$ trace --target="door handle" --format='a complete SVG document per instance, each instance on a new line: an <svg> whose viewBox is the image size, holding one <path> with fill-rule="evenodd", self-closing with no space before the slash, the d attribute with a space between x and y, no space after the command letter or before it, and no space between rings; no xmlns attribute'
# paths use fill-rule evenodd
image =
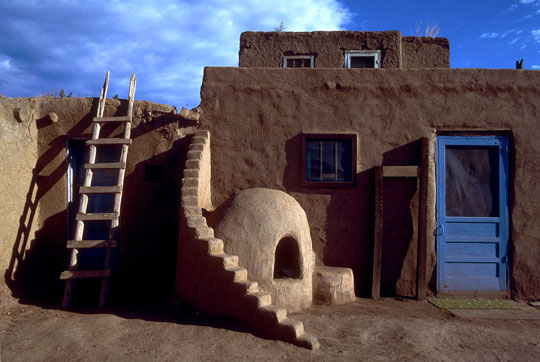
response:
<svg viewBox="0 0 540 362"><path fill-rule="evenodd" d="M444 235L444 226L442 225L438 225L438 227L436 229L436 235L440 236Z"/></svg>

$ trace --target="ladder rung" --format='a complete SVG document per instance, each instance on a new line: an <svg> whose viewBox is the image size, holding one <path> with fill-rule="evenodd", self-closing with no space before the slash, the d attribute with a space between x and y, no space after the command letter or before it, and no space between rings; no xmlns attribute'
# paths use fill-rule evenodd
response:
<svg viewBox="0 0 540 362"><path fill-rule="evenodd" d="M120 186L91 186L87 187L82 185L79 189L79 193L84 194L103 194L114 193L118 193L122 192L122 187Z"/></svg>
<svg viewBox="0 0 540 362"><path fill-rule="evenodd" d="M87 140L86 143L88 145L131 145L132 141L131 139L121 138L100 138L102 139L91 140Z"/></svg>
<svg viewBox="0 0 540 362"><path fill-rule="evenodd" d="M126 165L125 164L124 162L112 162L110 163L96 163L92 164L88 163L85 163L84 168L87 169L124 169Z"/></svg>
<svg viewBox="0 0 540 362"><path fill-rule="evenodd" d="M76 249L99 248L113 248L117 246L117 240L68 240L66 248L72 249L76 248Z"/></svg>
<svg viewBox="0 0 540 362"><path fill-rule="evenodd" d="M103 269L101 270L90 270L78 271L80 270L74 271L65 271L61 273L60 278L62 280L72 279L85 278L108 277L110 276L110 270L108 269Z"/></svg>
<svg viewBox="0 0 540 362"><path fill-rule="evenodd" d="M102 123L103 122L129 122L131 121L131 117L129 116L119 116L115 117L94 117L93 121L96 122Z"/></svg>
<svg viewBox="0 0 540 362"><path fill-rule="evenodd" d="M85 221L101 221L114 220L118 220L119 216L118 213L77 213L76 218L76 220Z"/></svg>

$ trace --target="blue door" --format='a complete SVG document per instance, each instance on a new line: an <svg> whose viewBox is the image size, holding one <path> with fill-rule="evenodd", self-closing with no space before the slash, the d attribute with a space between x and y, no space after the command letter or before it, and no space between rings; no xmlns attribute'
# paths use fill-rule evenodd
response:
<svg viewBox="0 0 540 362"><path fill-rule="evenodd" d="M437 138L437 276L438 291L506 291L508 287L508 237L509 233L508 212L508 169L507 165L508 153L508 141L506 137L463 137L443 136Z"/></svg>

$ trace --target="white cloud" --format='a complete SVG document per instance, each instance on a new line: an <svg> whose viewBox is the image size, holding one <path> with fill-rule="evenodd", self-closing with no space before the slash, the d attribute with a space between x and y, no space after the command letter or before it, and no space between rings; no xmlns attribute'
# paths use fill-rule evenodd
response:
<svg viewBox="0 0 540 362"><path fill-rule="evenodd" d="M486 33L481 34L480 39L489 38L489 39L496 38L500 35L497 33L492 32L488 32Z"/></svg>
<svg viewBox="0 0 540 362"><path fill-rule="evenodd" d="M536 29L538 30L533 30L532 29L531 34L537 42L540 42L540 29Z"/></svg>
<svg viewBox="0 0 540 362"><path fill-rule="evenodd" d="M519 2L522 4L530 4L538 1L536 0L520 0Z"/></svg>
<svg viewBox="0 0 540 362"><path fill-rule="evenodd" d="M195 107L198 103L203 66L236 66L238 62L239 37L242 31L271 31L283 21L287 31L341 30L353 15L336 0L284 0L262 1L212 0L201 2L185 0L112 0L108 2L89 0L82 2L46 0L39 1L21 0L0 2L0 49L7 58L0 58L1 70L8 64L26 74L18 83L0 79L0 90L7 95L14 92L22 92L24 96L31 96L56 88L62 88L75 94L95 94L100 87L106 70L111 69L110 93L125 97L128 86L120 83L119 79L127 79L132 72L136 73L138 81L136 99L145 99L174 105Z"/></svg>
<svg viewBox="0 0 540 362"><path fill-rule="evenodd" d="M517 37L513 39L509 42L508 41L508 45L512 45L516 43L520 38L521 37Z"/></svg>
<svg viewBox="0 0 540 362"><path fill-rule="evenodd" d="M540 70L540 65L532 65L531 68L535 70Z"/></svg>

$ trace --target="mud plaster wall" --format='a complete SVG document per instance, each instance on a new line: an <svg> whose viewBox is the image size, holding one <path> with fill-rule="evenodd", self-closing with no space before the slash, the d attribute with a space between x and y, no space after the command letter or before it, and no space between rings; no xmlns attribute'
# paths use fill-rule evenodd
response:
<svg viewBox="0 0 540 362"><path fill-rule="evenodd" d="M60 272L66 268L67 256L65 245L67 237L66 184L66 140L91 138L92 120L96 113L98 99L82 98L70 98L58 99L42 97L29 99L0 99L0 126L2 130L0 148L2 152L2 191L1 266L2 270L10 269L13 279L6 274L6 282L23 297L57 298L62 293L63 285L58 279ZM158 295L171 292L174 284L178 219L178 169L183 167L189 136L196 125L180 118L171 106L135 101L132 133L133 143L129 150L121 213L121 247L116 259L121 266L113 280L113 292L123 290L140 298L146 295ZM144 169L146 165L166 166L166 179L161 182L144 182ZM108 99L104 116L125 115L127 102ZM18 124L13 118L13 108L27 106L33 113L33 119ZM102 135L118 135L122 128L112 128L102 127ZM53 123L47 117L48 112L57 112L59 122ZM19 217L36 213L33 218L27 217L19 224ZM32 180L32 169L36 169L36 177ZM13 250L23 251L18 256ZM29 228L31 232L21 233Z"/></svg>
<svg viewBox="0 0 540 362"><path fill-rule="evenodd" d="M540 184L536 181L540 170L539 121L540 71L457 69L403 70L381 69L296 69L294 73L286 69L206 68L201 93L203 113L202 126L212 132L212 171L213 205L218 206L240 190L255 187L264 187L283 190L295 197L307 213L314 249L319 259L328 265L351 267L355 274L357 294L363 296L370 295L373 235L373 166L419 163L418 152L411 152L421 137L430 138L430 157L428 205L428 280L433 291L435 279L435 173L434 152L435 132L446 130L465 131L506 130L511 137L510 161L511 265L511 288L519 297L540 298L540 280L537 262L540 258L540 225L535 220L540 211ZM355 187L341 189L300 188L300 135L306 133L358 133L358 154Z"/></svg>
<svg viewBox="0 0 540 362"><path fill-rule="evenodd" d="M444 38L418 37L406 36L402 38L402 68L450 68L450 47L448 39Z"/></svg>
<svg viewBox="0 0 540 362"><path fill-rule="evenodd" d="M351 31L335 32L318 32L245 32L240 35L239 67L282 67L283 55L294 55L311 54L315 55L314 64L315 68L343 68L345 63L344 50L381 50L381 68L401 68L401 35L399 31L370 32L355 32Z"/></svg>

